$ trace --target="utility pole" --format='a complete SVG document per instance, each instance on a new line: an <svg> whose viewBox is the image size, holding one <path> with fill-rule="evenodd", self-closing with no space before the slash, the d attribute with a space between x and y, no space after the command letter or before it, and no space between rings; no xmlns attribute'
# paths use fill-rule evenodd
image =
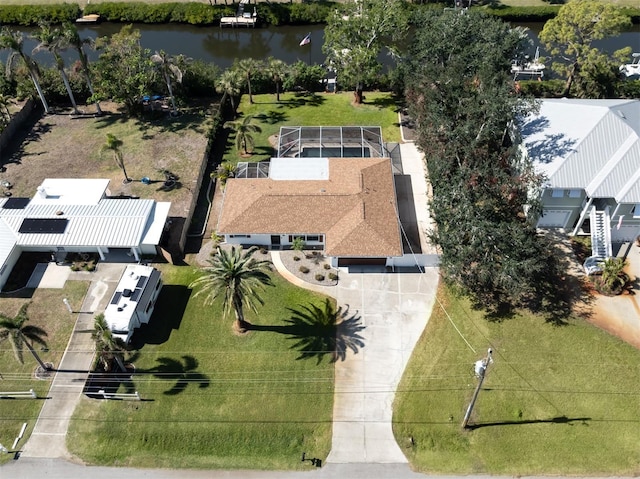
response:
<svg viewBox="0 0 640 479"><path fill-rule="evenodd" d="M493 362L492 357L492 348L488 349L486 358L480 360L475 363L475 373L479 380L470 403L465 414L462 424L462 428L465 429L468 427L468 422L472 412L474 406L483 383L488 365Z"/></svg>

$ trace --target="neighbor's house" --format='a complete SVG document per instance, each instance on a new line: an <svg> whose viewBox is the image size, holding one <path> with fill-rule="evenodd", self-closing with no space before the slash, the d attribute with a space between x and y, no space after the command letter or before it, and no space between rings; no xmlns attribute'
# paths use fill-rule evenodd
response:
<svg viewBox="0 0 640 479"><path fill-rule="evenodd" d="M543 212L537 223L539 228L560 228L572 235L591 234L593 255L599 257L612 256L612 243L633 241L640 233L640 100L621 100L546 99L541 101L539 113L528 117L521 127L522 144L537 171L545 175L547 180L541 196Z"/></svg>
<svg viewBox="0 0 640 479"><path fill-rule="evenodd" d="M365 265L389 266L404 255L391 159L385 157L379 128L349 127L288 127L282 129L279 136L278 155L269 162L241 166L235 178L227 180L217 231L229 244L261 245L274 249L289 248L296 237L302 237L307 246L322 250L331 260L332 266Z"/></svg>
<svg viewBox="0 0 640 479"><path fill-rule="evenodd" d="M149 322L158 296L162 286L160 272L151 266L136 264L127 266L104 313L105 320L113 335L128 344L135 329Z"/></svg>
<svg viewBox="0 0 640 479"><path fill-rule="evenodd" d="M84 253L97 253L103 261L109 253L123 252L134 261L139 261L142 256L155 255L165 227L170 203L152 200L109 196L108 179L44 179L33 198L0 198L0 288L2 288L22 252L49 252L59 257L71 252Z"/></svg>

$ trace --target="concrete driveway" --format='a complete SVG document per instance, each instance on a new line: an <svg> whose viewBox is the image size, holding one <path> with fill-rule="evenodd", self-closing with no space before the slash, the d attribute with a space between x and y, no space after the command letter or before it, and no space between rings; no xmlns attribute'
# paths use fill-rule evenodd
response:
<svg viewBox="0 0 640 479"><path fill-rule="evenodd" d="M359 333L364 344L357 352L348 351L346 360L336 362L332 449L327 459L327 463L406 463L407 460L397 444L392 433L392 406L397 386L416 343L426 326L435 298L438 281L438 268L431 268L422 273L387 274L383 273L349 273L341 270L339 285L330 292L336 298L338 305L349 309L349 317L355 314L359 316L364 329Z"/></svg>

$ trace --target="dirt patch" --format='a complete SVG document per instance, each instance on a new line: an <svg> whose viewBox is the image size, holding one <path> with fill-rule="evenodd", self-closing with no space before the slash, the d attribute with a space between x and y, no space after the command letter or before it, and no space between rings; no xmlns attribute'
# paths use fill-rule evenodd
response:
<svg viewBox="0 0 640 479"><path fill-rule="evenodd" d="M207 131L211 101L188 106L178 118L173 118L168 114L150 116L140 119L127 118L120 110L117 104L106 102L100 103L105 115L98 117L93 116L94 106L81 107L87 114L79 117L61 113L43 116L16 136L13 144L2 152L0 162L6 169L1 178L13 183L12 196L31 197L45 178L105 178L110 180L109 189L112 195L135 196L171 202L170 216L185 217L190 207L193 195L198 189L198 176L207 146ZM123 185L124 174L116 164L110 152L100 152L108 132L123 141L122 151L128 176L135 181ZM164 187L165 176L161 170L168 170L179 178L171 190ZM144 177L150 178L150 184L145 184L140 181Z"/></svg>

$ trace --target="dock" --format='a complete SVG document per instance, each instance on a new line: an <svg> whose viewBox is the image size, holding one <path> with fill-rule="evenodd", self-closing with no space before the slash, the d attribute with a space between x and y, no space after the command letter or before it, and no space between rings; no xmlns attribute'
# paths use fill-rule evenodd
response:
<svg viewBox="0 0 640 479"><path fill-rule="evenodd" d="M255 27L257 21L257 17L252 15L247 16L242 16L224 17L220 18L220 27L229 26L233 27L238 26Z"/></svg>

